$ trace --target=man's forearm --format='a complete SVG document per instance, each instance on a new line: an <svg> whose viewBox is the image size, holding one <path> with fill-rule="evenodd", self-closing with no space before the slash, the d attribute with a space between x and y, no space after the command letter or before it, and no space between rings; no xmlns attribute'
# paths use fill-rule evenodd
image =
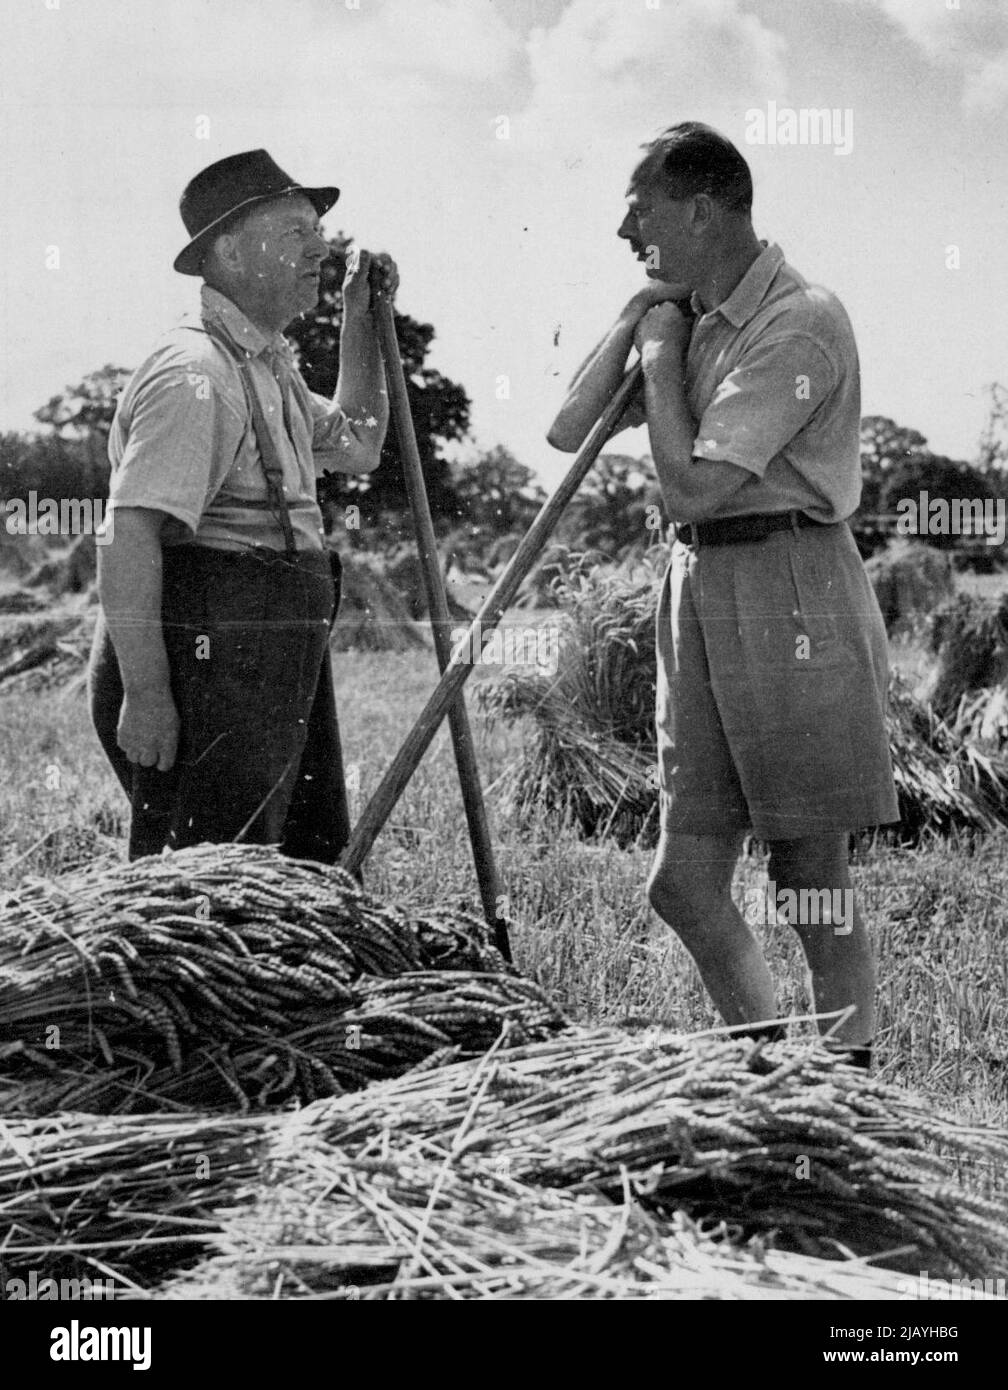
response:
<svg viewBox="0 0 1008 1390"><path fill-rule="evenodd" d="M380 452L388 424L389 408L381 354L373 318L370 312L344 320L340 340L340 363L335 399L357 430L366 429L369 441L373 439L375 452Z"/></svg>
<svg viewBox="0 0 1008 1390"><path fill-rule="evenodd" d="M644 358L645 404L652 454L666 511L671 520L683 523L703 520L718 513L724 502L738 492L750 476L744 469L726 461L697 459L693 455L697 426L690 410L685 387L683 352L674 346L658 353L646 352Z"/></svg>
<svg viewBox="0 0 1008 1390"><path fill-rule="evenodd" d="M571 384L567 397L547 435L547 440L553 447L572 452L579 449L622 381L633 342L637 319L625 311L580 367Z"/></svg>
<svg viewBox="0 0 1008 1390"><path fill-rule="evenodd" d="M98 548L98 589L103 613L116 655L126 693L170 690L170 673L162 626L162 558L159 514L138 509L125 509L116 515L115 537L112 545Z"/></svg>
<svg viewBox="0 0 1008 1390"><path fill-rule="evenodd" d="M645 362L644 371L644 396L650 443L659 482L667 503L677 490L677 482L691 465L696 427L687 399L682 355L674 350Z"/></svg>

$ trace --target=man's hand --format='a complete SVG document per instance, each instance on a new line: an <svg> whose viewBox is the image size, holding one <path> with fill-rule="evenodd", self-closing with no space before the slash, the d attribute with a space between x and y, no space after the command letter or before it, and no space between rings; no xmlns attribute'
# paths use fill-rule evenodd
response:
<svg viewBox="0 0 1008 1390"><path fill-rule="evenodd" d="M342 287L343 302L345 315L351 318L364 316L369 309L371 300L370 273L372 264L378 267L380 288L391 300L394 296L399 284L399 276L396 262L386 253L372 253L363 249L355 249L347 255L345 276Z"/></svg>
<svg viewBox="0 0 1008 1390"><path fill-rule="evenodd" d="M649 309L640 320L634 334L634 342L640 354L644 370L664 357L674 354L680 361L689 342L692 326L674 303L664 302Z"/></svg>
<svg viewBox="0 0 1008 1390"><path fill-rule="evenodd" d="M130 761L145 767L156 767L163 772L169 771L175 762L181 722L169 689L153 688L125 693L117 729L117 743Z"/></svg>
<svg viewBox="0 0 1008 1390"><path fill-rule="evenodd" d="M687 299L690 293L688 286L683 284L660 281L650 281L627 302L622 316L628 321L636 324L654 307L665 302Z"/></svg>

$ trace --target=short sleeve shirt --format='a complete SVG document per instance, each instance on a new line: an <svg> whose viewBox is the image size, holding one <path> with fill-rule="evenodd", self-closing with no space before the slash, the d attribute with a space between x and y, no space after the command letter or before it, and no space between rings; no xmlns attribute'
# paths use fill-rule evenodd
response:
<svg viewBox="0 0 1008 1390"><path fill-rule="evenodd" d="M766 246L728 298L706 314L694 295L695 320L686 361L687 397L697 428L693 458L727 461L744 469L751 476L712 516L802 510L823 523L843 520L856 510L860 497L860 383L858 358L852 327L842 306L831 292L810 284L786 263L780 247Z"/></svg>
<svg viewBox="0 0 1008 1390"><path fill-rule="evenodd" d="M316 497L316 479L351 442L345 414L334 402L311 392L295 365L291 347L281 335L265 336L231 300L209 286L202 287L200 312L169 332L132 376L119 400L109 439L111 508L140 507L164 511L171 518L162 537L165 545L187 541L217 549L238 550L256 545L284 549L283 531L270 510L241 504L267 500L266 481L239 366L230 352L212 339L204 326L209 322L232 342L248 362L249 374L282 464L284 490L298 549L323 549L324 528ZM282 380L288 385L288 416L284 422Z"/></svg>

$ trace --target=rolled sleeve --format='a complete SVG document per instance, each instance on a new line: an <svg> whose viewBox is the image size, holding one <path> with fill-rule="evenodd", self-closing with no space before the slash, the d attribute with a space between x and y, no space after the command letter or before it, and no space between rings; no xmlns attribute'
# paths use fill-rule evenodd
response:
<svg viewBox="0 0 1008 1390"><path fill-rule="evenodd" d="M185 524L193 533L240 444L244 425L204 371L173 366L152 373L140 384L129 405L129 415L121 455L113 461L109 501L113 508L135 507L161 510Z"/></svg>
<svg viewBox="0 0 1008 1390"><path fill-rule="evenodd" d="M316 475L335 468L337 463L354 445L347 415L336 402L314 392L309 392L312 423L312 446Z"/></svg>
<svg viewBox="0 0 1008 1390"><path fill-rule="evenodd" d="M762 478L770 461L805 427L839 380L837 369L820 344L811 335L792 333L760 341L744 354L736 367L720 382L698 425L693 453L696 458L731 462Z"/></svg>

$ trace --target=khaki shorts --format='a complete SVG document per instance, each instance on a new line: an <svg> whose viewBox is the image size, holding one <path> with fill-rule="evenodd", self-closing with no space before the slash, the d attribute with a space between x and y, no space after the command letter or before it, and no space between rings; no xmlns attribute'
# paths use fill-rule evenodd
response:
<svg viewBox="0 0 1008 1390"><path fill-rule="evenodd" d="M884 715L888 681L886 634L880 610L847 524L778 531L760 542L691 548L675 543L658 607L656 716L663 830L713 835L748 829L764 840L796 838L895 822L899 817Z"/></svg>

